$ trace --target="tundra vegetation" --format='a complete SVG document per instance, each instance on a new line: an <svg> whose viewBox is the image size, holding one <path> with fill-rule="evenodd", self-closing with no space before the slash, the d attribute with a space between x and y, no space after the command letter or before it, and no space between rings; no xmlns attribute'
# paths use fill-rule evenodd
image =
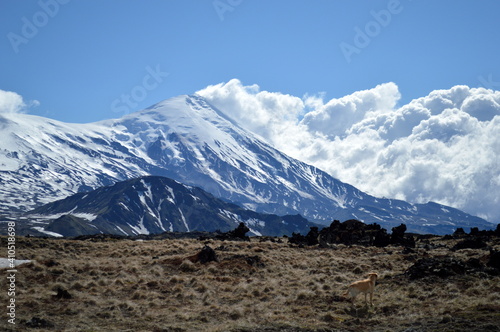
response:
<svg viewBox="0 0 500 332"><path fill-rule="evenodd" d="M381 246L366 244L319 243L315 244L290 243L289 238L254 237L241 239L206 237L201 238L139 239L99 236L68 239L21 237L17 238L17 258L32 261L17 267L16 282L16 329L44 331L319 331L459 331L484 331L500 329L500 268L499 263L500 237L494 232L473 235L458 231L452 236L414 236L409 247L398 243ZM370 272L378 272L372 307L359 300L353 304L342 296L349 284L366 276ZM11 329L5 317L0 322L0 330ZM0 303L8 303L7 291L1 291ZM7 280L1 278L0 289L7 289ZM8 238L0 237L1 244L4 248Z"/></svg>

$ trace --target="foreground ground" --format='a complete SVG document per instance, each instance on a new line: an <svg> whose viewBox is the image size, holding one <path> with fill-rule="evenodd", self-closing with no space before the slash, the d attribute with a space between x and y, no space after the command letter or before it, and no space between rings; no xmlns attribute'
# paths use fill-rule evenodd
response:
<svg viewBox="0 0 500 332"><path fill-rule="evenodd" d="M186 239L141 241L107 239L98 241L27 238L17 239L17 258L33 260L17 268L16 283L16 330L60 331L339 331L500 331L500 277L479 271L442 278L435 276L412 280L404 273L421 258L450 257L483 265L488 261L489 249L472 249L450 250L459 240L436 237L418 241L416 249L410 250L395 246L384 248L339 245L331 248L308 247L302 248L288 244L286 239L253 239L249 242ZM373 271L379 273L373 307L365 305L361 295L353 306L342 297L347 285ZM205 244L216 250L219 261L204 264L191 262L188 257L200 251ZM2 277L0 283L0 302L4 308L8 302L6 277ZM7 317L4 313L0 322L0 330L8 329ZM500 242L494 238L487 243L489 247L500 249ZM7 248L6 237L0 237L2 247Z"/></svg>

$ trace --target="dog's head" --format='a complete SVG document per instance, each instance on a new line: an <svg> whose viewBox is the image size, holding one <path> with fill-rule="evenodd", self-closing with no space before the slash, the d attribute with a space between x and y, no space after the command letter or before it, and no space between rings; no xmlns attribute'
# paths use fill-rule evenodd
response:
<svg viewBox="0 0 500 332"><path fill-rule="evenodd" d="M368 278L372 280L376 280L378 278L378 274L376 273L369 273L368 276Z"/></svg>

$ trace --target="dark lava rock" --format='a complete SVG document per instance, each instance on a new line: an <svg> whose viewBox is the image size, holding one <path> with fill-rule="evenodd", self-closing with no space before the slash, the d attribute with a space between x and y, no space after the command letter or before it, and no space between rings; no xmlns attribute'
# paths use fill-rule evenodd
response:
<svg viewBox="0 0 500 332"><path fill-rule="evenodd" d="M442 257L438 258L421 258L404 273L412 280L435 276L442 278L452 277L450 276L469 274L479 272L489 272L478 259L471 259L466 262L452 257Z"/></svg>
<svg viewBox="0 0 500 332"><path fill-rule="evenodd" d="M478 249L485 248L488 246L481 238L477 237L471 237L473 238L468 238L461 241L456 244L452 249L454 251L461 249L468 249L466 248L473 249Z"/></svg>
<svg viewBox="0 0 500 332"><path fill-rule="evenodd" d="M387 230L376 224L366 224L360 221L353 219L342 222L335 220L328 226L319 231L317 227L311 227L309 233L305 236L298 233L293 233L289 240L290 243L302 246L310 246L319 244L322 247L327 247L332 244L359 245L385 247L391 244L400 245L411 248L415 248L415 239L411 236L405 234L407 228L405 224L392 228L392 235L387 234Z"/></svg>
<svg viewBox="0 0 500 332"><path fill-rule="evenodd" d="M198 261L203 264L214 261L217 262L218 260L218 258L215 251L210 247L209 246L205 246L197 255L198 257Z"/></svg>
<svg viewBox="0 0 500 332"><path fill-rule="evenodd" d="M260 260L262 259L258 256L238 255L234 255L233 258L240 258L245 260L248 265L258 267L263 267L266 265Z"/></svg>
<svg viewBox="0 0 500 332"><path fill-rule="evenodd" d="M323 228L319 233L319 241L320 245L336 244L355 245L353 244L364 245L374 245L375 242L382 246L383 246L387 243L386 230L381 228L381 226L377 224L371 224L367 225L360 221L353 219L341 223L339 220L334 220L329 227Z"/></svg>
<svg viewBox="0 0 500 332"><path fill-rule="evenodd" d="M310 227L310 230L306 236L304 236L299 233L292 233L292 235L289 239L289 243L297 244L298 245L302 246L306 245L311 246L319 244L319 239L318 239L320 234L318 228L319 227Z"/></svg>
<svg viewBox="0 0 500 332"><path fill-rule="evenodd" d="M401 224L400 226L394 227L392 229L391 240L391 244L402 245L406 247L409 247L414 248L415 246L415 241L413 237L414 236L405 236L405 231L406 233L407 228L405 224Z"/></svg>
<svg viewBox="0 0 500 332"><path fill-rule="evenodd" d="M59 299L71 299L72 297L72 295L66 290L60 287L57 288L57 293L54 297L54 298Z"/></svg>
<svg viewBox="0 0 500 332"><path fill-rule="evenodd" d="M450 257L445 258L424 258L419 260L406 271L406 275L412 280L419 279L430 276L437 276L443 278L460 274L465 274L465 264L463 261Z"/></svg>
<svg viewBox="0 0 500 332"><path fill-rule="evenodd" d="M34 317L33 318L25 323L27 327L34 328L53 328L54 326L54 324L53 323L42 318Z"/></svg>
<svg viewBox="0 0 500 332"><path fill-rule="evenodd" d="M319 238L319 232L318 227L310 227L310 231L309 232L306 236L305 239L308 245L310 246L315 245L319 243L318 236Z"/></svg>
<svg viewBox="0 0 500 332"><path fill-rule="evenodd" d="M500 270L500 251L495 251L497 250L490 249L490 256L487 265L488 266L492 268Z"/></svg>
<svg viewBox="0 0 500 332"><path fill-rule="evenodd" d="M306 243L305 236L298 233L293 232L291 237L289 237L288 242L294 244L303 246Z"/></svg>
<svg viewBox="0 0 500 332"><path fill-rule="evenodd" d="M233 230L228 232L222 233L216 236L215 238L221 240L241 240L248 241L250 240L248 236L245 235L251 230L242 222L241 222L236 229Z"/></svg>

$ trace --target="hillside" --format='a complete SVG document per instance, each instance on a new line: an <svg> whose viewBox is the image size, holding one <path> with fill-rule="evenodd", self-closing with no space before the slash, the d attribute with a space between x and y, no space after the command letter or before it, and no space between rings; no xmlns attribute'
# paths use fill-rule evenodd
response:
<svg viewBox="0 0 500 332"><path fill-rule="evenodd" d="M304 232L317 225L309 222L299 215L291 216L280 216L255 212L221 200L208 193L200 188L187 186L168 178L155 176L147 176L116 183L111 186L73 195L61 200L46 204L26 214L18 223L23 225L18 234L74 236L97 234L112 234L126 236L145 234L155 234L167 232L214 231L228 231L235 228L239 223L244 222L254 235L270 235L275 236L290 235L294 232Z"/></svg>
<svg viewBox="0 0 500 332"><path fill-rule="evenodd" d="M489 248L500 250L499 237L471 236L464 234L451 237L418 236L415 248L331 245L327 247L289 245L287 238L252 238L249 242L185 239L139 241L101 237L85 240L18 238L18 259L29 259L33 262L18 266L16 281L17 327L25 331L37 327L44 331L232 331L236 332L279 331L301 332L310 331L483 331L500 329L500 277L497 254L494 264ZM353 306L342 298L348 284L373 271L380 275L376 286L373 307L364 305L363 296L359 296ZM196 255L206 244L214 249L218 260L201 264ZM466 240L486 244L486 247L459 249ZM0 292L0 302L7 303L7 292ZM0 237L1 246L6 247L6 237ZM3 277L0 286L5 289L7 280ZM0 322L2 328L8 327L5 319Z"/></svg>

